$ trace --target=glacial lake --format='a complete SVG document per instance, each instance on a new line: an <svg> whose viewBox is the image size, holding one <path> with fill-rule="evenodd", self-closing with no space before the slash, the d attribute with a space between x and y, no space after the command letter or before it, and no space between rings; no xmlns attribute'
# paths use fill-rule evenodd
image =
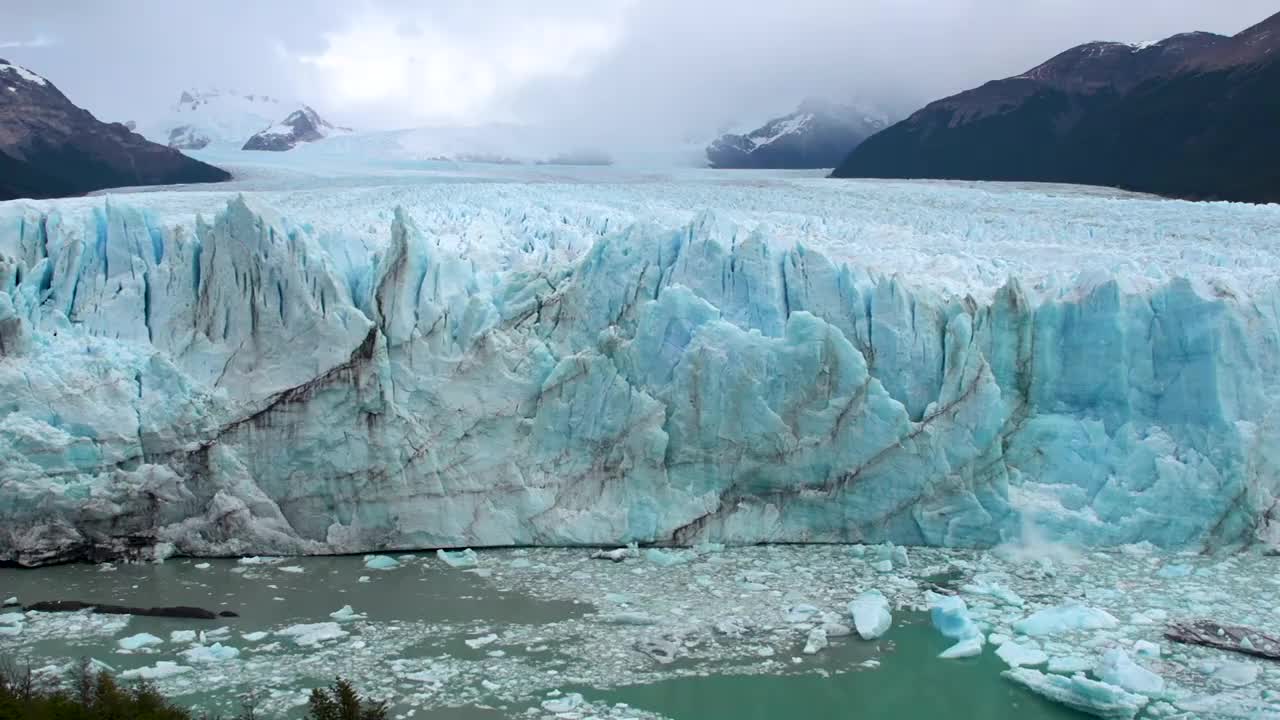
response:
<svg viewBox="0 0 1280 720"><path fill-rule="evenodd" d="M46 600L73 600L145 607L186 605L239 614L234 618L203 620L54 613L26 614L17 633L0 631L0 654L51 676L67 670L75 658L90 657L120 674L175 663L153 680L179 702L212 712L234 713L251 687L266 717L300 718L308 690L341 674L370 696L391 700L393 717L471 719L549 717L668 718L674 720L763 720L777 718L905 718L969 717L993 720L1051 720L1088 717L1058 706L1000 677L1005 665L989 647L980 657L945 661L936 656L951 645L918 609L896 609L892 629L876 642L838 636L816 654L804 655L806 624L794 622L798 606L840 615L847 599L874 581L893 597L893 586L915 585L907 574L879 577L856 570L841 578L840 568L861 563L844 548L744 548L683 560L668 567L638 556L621 563L589 559L590 550L481 551L476 568L454 568L429 554L400 555L392 570L368 569L363 557L288 558L259 561L172 559L162 564L70 565L30 570L0 569L0 600L15 595L23 605ZM158 642L127 652L119 642L145 632ZM189 654L193 646L235 655L213 661ZM675 660L663 662L650 650L654 642L671 650ZM339 620L330 616L346 605L354 609ZM314 642L298 626L319 628Z"/></svg>

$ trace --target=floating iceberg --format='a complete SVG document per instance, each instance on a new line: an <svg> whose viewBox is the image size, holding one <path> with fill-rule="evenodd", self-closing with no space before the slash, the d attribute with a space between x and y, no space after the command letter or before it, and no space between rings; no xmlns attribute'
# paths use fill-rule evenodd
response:
<svg viewBox="0 0 1280 720"><path fill-rule="evenodd" d="M151 646L162 644L164 640L154 635L143 632L117 640L117 644L122 650L129 651L134 651Z"/></svg>
<svg viewBox="0 0 1280 720"><path fill-rule="evenodd" d="M927 593L932 624L946 637L959 641L982 635L980 631L974 623L969 613L967 605L963 599L957 596L949 596Z"/></svg>
<svg viewBox="0 0 1280 720"><path fill-rule="evenodd" d="M870 590L864 592L849 603L848 608L854 622L854 626L860 637L865 640L872 640L880 637L889 630L892 623L892 618L888 599L879 590Z"/></svg>
<svg viewBox="0 0 1280 720"><path fill-rule="evenodd" d="M136 555L137 538L193 555L362 553L385 548L830 541L973 547L1017 539L1027 526L1049 537L1095 546L1212 547L1280 536L1267 517L1280 481L1271 449L1280 445L1280 365L1272 361L1280 295L1267 254L1276 218L1272 210L905 185L857 187L779 182L773 187L740 188L692 183L547 186L442 184L398 191L271 196L284 214L254 195L172 193L0 204L0 559L31 565L105 555ZM1040 250L1048 237L1067 255L1059 262Z"/></svg>
<svg viewBox="0 0 1280 720"><path fill-rule="evenodd" d="M378 570L387 570L394 569L400 566L399 561L394 558L384 555L373 555L366 556L364 566L369 569Z"/></svg>
<svg viewBox="0 0 1280 720"><path fill-rule="evenodd" d="M350 634L341 628L337 622L321 622L323 623L299 624L275 632L276 635L292 638L298 646L313 646L327 641L345 637Z"/></svg>
<svg viewBox="0 0 1280 720"><path fill-rule="evenodd" d="M1116 628L1120 622L1108 612L1078 604L1068 604L1040 610L1013 624L1013 629L1020 633L1035 637L1049 636L1072 632Z"/></svg>
<svg viewBox="0 0 1280 720"><path fill-rule="evenodd" d="M235 647L224 646L216 642L208 646L197 646L184 651L180 654L188 662L198 664L217 663L237 658L240 653Z"/></svg>
<svg viewBox="0 0 1280 720"><path fill-rule="evenodd" d="M1150 700L1140 695L1129 693L1118 687L1102 682L1090 680L1082 675L1068 676L1041 673L1040 671L1023 668L1017 668L1002 672L1003 676L1053 701L1094 716L1119 720L1132 720Z"/></svg>

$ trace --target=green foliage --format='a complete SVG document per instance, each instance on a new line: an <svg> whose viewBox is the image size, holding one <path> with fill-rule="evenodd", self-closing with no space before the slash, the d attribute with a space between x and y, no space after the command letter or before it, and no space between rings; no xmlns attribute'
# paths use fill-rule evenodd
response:
<svg viewBox="0 0 1280 720"><path fill-rule="evenodd" d="M29 669L21 669L0 660L0 720L214 720L173 704L152 685L144 682L122 687L108 672L94 672L88 660L83 660L70 683L41 682ZM387 703L361 697L348 681L338 678L329 687L313 690L310 698L308 720L387 720ZM233 720L263 720L256 710L257 696L252 692L243 699L242 712Z"/></svg>
<svg viewBox="0 0 1280 720"><path fill-rule="evenodd" d="M365 698L361 698L351 684L345 680L338 678L327 688L317 688L312 691L309 701L309 709L307 720L387 720L386 702L378 702Z"/></svg>
<svg viewBox="0 0 1280 720"><path fill-rule="evenodd" d="M172 704L150 684L140 683L127 688L119 686L112 676L104 671L94 674L86 660L81 665L70 689L42 683L35 679L29 669L22 671L8 665L0 667L0 720L194 720L190 712Z"/></svg>

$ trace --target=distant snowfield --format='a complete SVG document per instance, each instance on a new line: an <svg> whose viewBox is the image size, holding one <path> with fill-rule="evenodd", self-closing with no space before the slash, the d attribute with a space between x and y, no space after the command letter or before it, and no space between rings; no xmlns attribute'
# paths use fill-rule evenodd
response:
<svg viewBox="0 0 1280 720"><path fill-rule="evenodd" d="M233 183L0 206L0 559L34 564L101 556L315 554L465 546L845 542L976 547L1032 536L1103 548L1142 541L1177 550L1280 543L1280 285L1280 208L1170 201L1093 188L941 182L836 181L811 173L403 162L326 152L194 154L233 170Z"/></svg>
<svg viewBox="0 0 1280 720"><path fill-rule="evenodd" d="M971 295L984 302L1010 278L1018 278L1029 295L1048 298L1084 293L1113 277L1129 292L1147 291L1177 277L1188 278L1204 297L1241 297L1276 283L1280 265L1280 206L1183 202L1100 187L1031 183L826 179L823 171L739 171L630 167L587 167L372 160L328 154L211 151L189 153L231 171L236 179L220 185L99 192L142 206L173 223L191 222L197 212L212 216L236 193L252 193L291 218L327 232L350 236L371 249L383 244L394 209L402 205L424 231L448 227L437 241L494 269L519 269L530 256L527 242L496 230L525 204L564 215L564 223L590 237L599 222L615 227L642 221L676 229L708 211L743 235L756 231L780 250L802 245L872 274L896 275L911 285L934 289L947 298ZM572 261L587 245L574 242L555 251L555 261ZM83 206L93 201L68 200L62 206Z"/></svg>

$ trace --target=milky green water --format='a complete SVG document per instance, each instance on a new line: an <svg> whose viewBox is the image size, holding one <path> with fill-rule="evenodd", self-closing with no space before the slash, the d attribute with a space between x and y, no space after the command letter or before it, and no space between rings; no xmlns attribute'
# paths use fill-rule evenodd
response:
<svg viewBox="0 0 1280 720"><path fill-rule="evenodd" d="M480 624L498 634L509 626L576 622L594 608L582 603L536 599L482 577L424 565L381 574L364 569L360 557L291 559L282 564L302 567L304 572L257 574L251 566L241 573L234 561L211 561L208 569L196 569L194 561L174 561L161 565L123 565L108 573L91 566L63 566L30 571L0 569L0 599L16 594L24 603L62 599L141 606L187 605L237 612L240 617L207 621L137 617L113 637L68 638L23 642L0 637L0 652L36 664L85 656L102 658L121 671L175 657L171 654L127 655L117 653L117 637L146 631L166 639L172 630L232 628L231 643L245 650L241 659L253 658L251 646L240 639L242 634L294 624L328 621L332 611L348 603L367 615L370 623L410 625L417 622L447 623L471 629ZM789 673L740 676L711 664L654 667L651 682L616 689L569 682L564 689L580 691L589 701L627 704L677 720L783 720L813 718L860 718L1024 720L1064 720L1085 717L1051 704L999 677L1003 664L990 653L976 659L945 661L935 658L948 644L929 625L924 614L898 613L893 628L880 644L842 638ZM417 708L412 718L482 720L523 717L524 710L537 706L538 695L521 704L479 701L473 692L466 707L435 709ZM484 649L469 648L462 633L428 638L397 650L386 658L447 657L466 662L487 663ZM238 704L234 692L187 692L178 701L221 713L234 712ZM590 667L590 658L571 658L556 647L540 655L529 655L528 662L555 662L574 678L573 665ZM273 689L305 691L344 671L340 659L319 669L298 687ZM703 672L705 676L669 678L672 669ZM868 670L859 665L873 658L882 665ZM412 709L391 697L398 713ZM306 656L306 648L289 648L296 658ZM219 673L218 666L199 667L201 673ZM299 718L300 708L276 716Z"/></svg>

